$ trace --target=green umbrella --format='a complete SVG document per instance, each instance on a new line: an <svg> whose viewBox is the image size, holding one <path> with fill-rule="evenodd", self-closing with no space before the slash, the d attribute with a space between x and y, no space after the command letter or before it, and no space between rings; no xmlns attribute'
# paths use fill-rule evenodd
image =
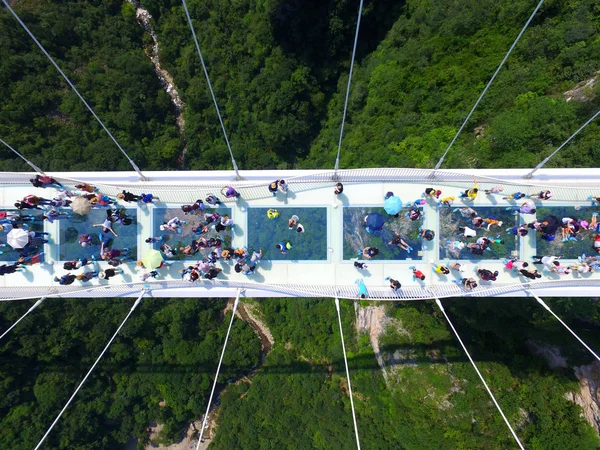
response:
<svg viewBox="0 0 600 450"><path fill-rule="evenodd" d="M145 267L149 269L154 269L159 267L163 263L163 258L160 252L156 250L151 250L146 253L142 259Z"/></svg>

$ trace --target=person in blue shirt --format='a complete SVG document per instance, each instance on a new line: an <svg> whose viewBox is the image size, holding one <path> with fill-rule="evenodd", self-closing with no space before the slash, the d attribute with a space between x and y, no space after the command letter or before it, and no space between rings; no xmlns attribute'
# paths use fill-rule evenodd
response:
<svg viewBox="0 0 600 450"><path fill-rule="evenodd" d="M363 299L367 298L369 294L367 289L364 283L363 279L359 279L355 280L355 284L357 284L359 290L358 291L357 297Z"/></svg>
<svg viewBox="0 0 600 450"><path fill-rule="evenodd" d="M526 194L521 192L517 192L515 193L508 195L510 196L503 197L503 199L508 200L518 200L523 198L526 197Z"/></svg>
<svg viewBox="0 0 600 450"><path fill-rule="evenodd" d="M276 247L280 252L281 254L286 255L288 252L292 247L292 246L291 242L287 241L282 241L276 245Z"/></svg>
<svg viewBox="0 0 600 450"><path fill-rule="evenodd" d="M149 194L146 194L142 193L140 197L142 202L147 204L148 203L152 203L155 198L154 198L153 194L147 193Z"/></svg>

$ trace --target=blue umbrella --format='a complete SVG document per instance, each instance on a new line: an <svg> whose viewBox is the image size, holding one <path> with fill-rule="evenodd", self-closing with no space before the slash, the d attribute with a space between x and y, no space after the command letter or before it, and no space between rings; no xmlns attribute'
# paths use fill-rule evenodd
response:
<svg viewBox="0 0 600 450"><path fill-rule="evenodd" d="M365 225L366 223L367 228L374 232L379 231L383 228L385 222L384 217L380 214L375 212L371 212L373 213L368 214L366 218Z"/></svg>
<svg viewBox="0 0 600 450"><path fill-rule="evenodd" d="M398 214L401 210L403 205L401 199L397 196L392 196L388 198L387 198L384 203L384 208L387 213L391 215L393 215Z"/></svg>

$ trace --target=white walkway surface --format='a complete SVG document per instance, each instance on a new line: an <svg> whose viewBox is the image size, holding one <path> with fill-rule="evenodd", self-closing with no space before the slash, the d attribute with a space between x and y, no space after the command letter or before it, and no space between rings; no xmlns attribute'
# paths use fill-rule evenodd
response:
<svg viewBox="0 0 600 450"><path fill-rule="evenodd" d="M142 241L151 234L152 208L157 207L178 207L212 192L218 194L219 188L227 184L241 191L241 201L226 203L232 210L232 218L243 230L235 235L233 243L235 247L247 246L247 207L272 207L281 210L283 221L298 207L327 207L328 222L327 229L306 231L328 234L327 261L265 261L259 264L256 275L248 276L235 273L229 264L217 263L217 267L230 266L214 281L199 281L193 285L179 280L178 271L190 262L176 262L166 271L161 269L161 278L146 284L138 282L141 271L134 264L122 265L126 273L108 281L95 279L90 283L75 282L72 286L60 286L52 279L67 272L58 261L57 245L45 244L46 261L23 272L0 277L0 299L41 296L46 294L78 297L135 295L142 288L152 289L149 295L171 297L216 296L234 296L235 288L243 287L245 296L339 296L343 298L355 298L357 290L355 280L362 277L372 299L401 300L454 296L527 295L525 289L536 288L541 296L596 296L600 285L600 273L559 277L546 275L538 281L532 282L504 269L501 260L468 263L464 276L479 280L475 272L476 267L500 271L498 281L490 283L483 282L475 292L466 293L452 282L458 273L438 277L432 270L429 260L447 264L449 260L439 261L439 240L438 205L431 201L424 207L425 227L436 231L436 239L427 245L420 261L388 261L372 259L367 272L359 273L351 261L343 260L343 210L345 206L363 206L382 207L385 192L392 191L405 202L419 198L427 186L443 190L443 196L452 195L457 198L454 206L464 206L458 198L461 191L472 187L472 174L468 171L439 171L433 179L430 172L411 169L367 169L338 172L338 177L344 184L344 197L336 197L333 193L334 182L331 171L254 171L241 173L244 180L232 181L232 172L148 172L149 182L136 182L136 173L56 173L51 175L69 185L66 179L86 181L99 187L100 192L113 196L124 188L135 193L151 192L162 200L156 205L138 206L138 260L150 246ZM538 205L589 206L588 195L600 195L600 171L596 169L550 170L539 171L534 180L524 180L520 178L526 170L477 171L480 190L499 184L504 184L506 194L518 191L533 193L547 187L554 192L553 200ZM0 206L4 209L13 207L14 202L28 194L35 194L47 198L54 198L54 189L36 189L24 181L34 174L2 174L0 180ZM291 188L287 197L280 193L275 198L267 191L267 184L275 179L285 177ZM515 205L497 197L486 196L481 192L472 207ZM529 260L536 253L535 238L522 238L519 259ZM428 276L424 282L414 282L410 268L413 264ZM386 276L398 279L404 287L395 294L391 291ZM58 235L58 221L53 224L45 223L45 228L55 240ZM0 242L6 242L6 233L0 233ZM101 270L110 266L100 263Z"/></svg>

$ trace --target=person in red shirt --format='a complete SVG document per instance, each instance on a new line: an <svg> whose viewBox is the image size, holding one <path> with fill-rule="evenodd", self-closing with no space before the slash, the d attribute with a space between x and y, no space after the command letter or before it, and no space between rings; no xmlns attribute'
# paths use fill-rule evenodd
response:
<svg viewBox="0 0 600 450"><path fill-rule="evenodd" d="M424 274L414 266L410 266L409 269L411 269L413 274L413 279L417 279L422 281L426 278Z"/></svg>

